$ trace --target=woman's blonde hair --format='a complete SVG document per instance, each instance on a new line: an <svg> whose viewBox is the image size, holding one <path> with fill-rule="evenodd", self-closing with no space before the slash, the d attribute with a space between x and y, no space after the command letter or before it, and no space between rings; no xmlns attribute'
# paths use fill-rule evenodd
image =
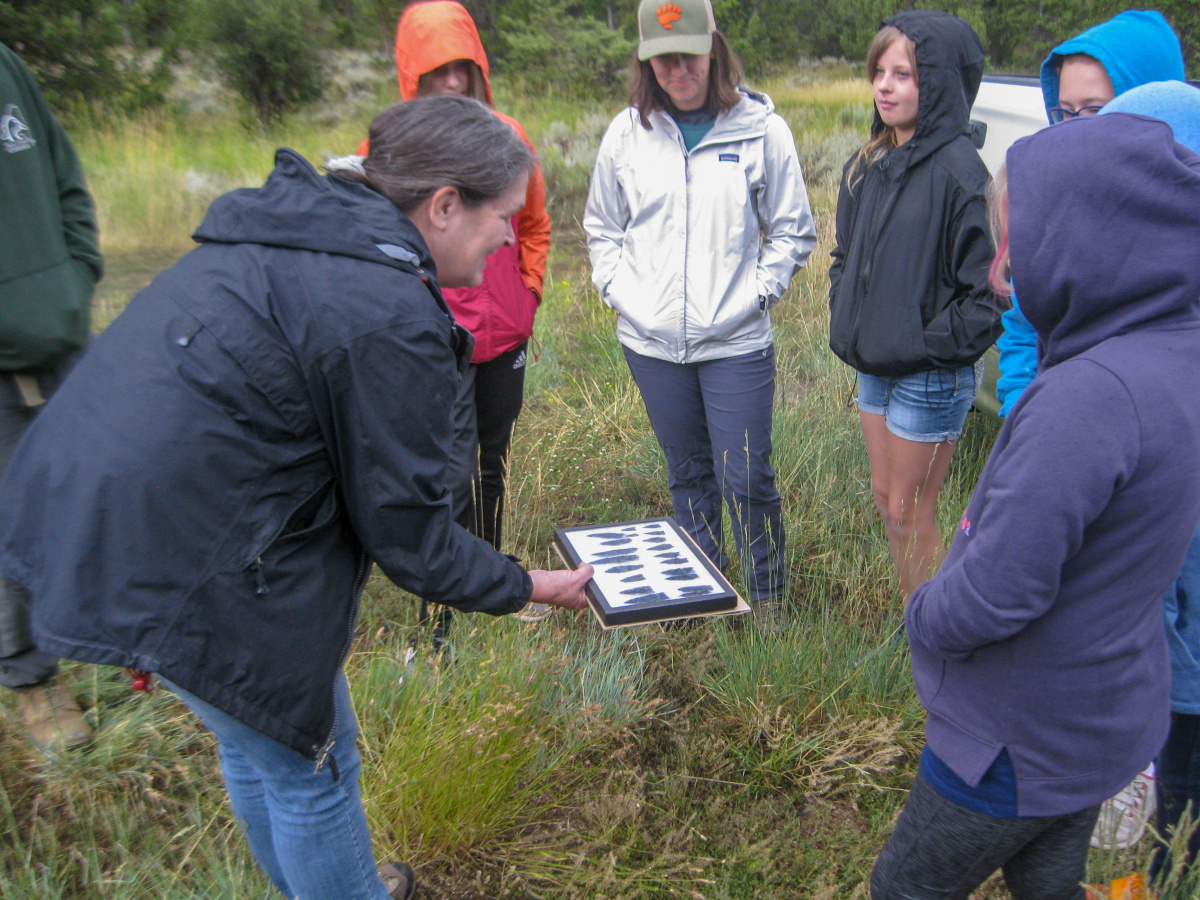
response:
<svg viewBox="0 0 1200 900"><path fill-rule="evenodd" d="M896 40L903 40L912 69L914 81L919 88L919 79L916 58L916 47L915 42L895 26L885 25L873 38L868 48L865 73L868 81L873 84L875 77L875 71L880 58ZM854 159L850 181L851 186L863 177L868 167L888 151L898 146L897 130L891 126L884 125L880 131L861 147Z"/></svg>
<svg viewBox="0 0 1200 900"><path fill-rule="evenodd" d="M1007 166L1005 162L996 173L988 189L988 217L996 253L989 270L989 282L997 295L1003 297L1011 297L1013 293L1010 271L1010 244L1008 231L1009 201Z"/></svg>

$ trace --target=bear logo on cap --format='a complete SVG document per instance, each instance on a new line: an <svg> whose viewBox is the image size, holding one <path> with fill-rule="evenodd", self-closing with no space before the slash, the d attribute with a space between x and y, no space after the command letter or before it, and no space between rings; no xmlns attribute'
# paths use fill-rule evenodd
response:
<svg viewBox="0 0 1200 900"><path fill-rule="evenodd" d="M672 23L680 19L683 12L677 4L666 4L657 9L657 19L664 29L671 30L673 27Z"/></svg>

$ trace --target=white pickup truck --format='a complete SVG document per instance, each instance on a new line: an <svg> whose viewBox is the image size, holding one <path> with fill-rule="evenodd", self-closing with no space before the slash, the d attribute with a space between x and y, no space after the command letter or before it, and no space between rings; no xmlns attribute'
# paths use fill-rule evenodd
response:
<svg viewBox="0 0 1200 900"><path fill-rule="evenodd" d="M972 118L987 125L985 141L980 154L990 172L995 173L1003 162L1008 148L1013 142L1046 126L1048 122L1039 79L1035 76L985 75L972 110Z"/></svg>
<svg viewBox="0 0 1200 900"><path fill-rule="evenodd" d="M1013 142L1046 126L1048 122L1039 79L1035 76L985 75L972 110L972 120L986 125L986 136L979 154L993 175L1004 161L1007 149ZM1000 408L995 391L998 374L998 351L993 347L987 351L984 382L976 396L975 407L994 416Z"/></svg>

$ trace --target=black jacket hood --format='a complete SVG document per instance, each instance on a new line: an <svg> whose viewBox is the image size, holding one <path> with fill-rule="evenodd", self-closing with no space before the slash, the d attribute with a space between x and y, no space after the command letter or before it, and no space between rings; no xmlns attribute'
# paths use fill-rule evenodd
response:
<svg viewBox="0 0 1200 900"><path fill-rule="evenodd" d="M334 176L321 176L308 161L291 149L281 148L276 152L274 169L262 187L235 190L215 200L192 238L203 243L247 243L327 253L394 265L397 260L434 272L433 262L420 232L390 201L369 187Z"/></svg>
<svg viewBox="0 0 1200 900"><path fill-rule="evenodd" d="M913 10L894 15L882 23L898 29L915 42L919 89L917 128L910 144L910 164L926 157L955 138L968 133L970 113L981 82L984 68L984 52L978 35L965 21L949 13L926 10ZM885 127L876 108L872 130L873 137Z"/></svg>
<svg viewBox="0 0 1200 900"><path fill-rule="evenodd" d="M1166 123L1137 115L1115 114L1080 118L1048 128L1015 143L1008 151L1009 195L1009 233L1012 270L1021 308L1039 335L1039 368L1048 368L1089 349L1109 338L1142 327L1200 320L1200 266L1196 262L1200 240L1200 156L1175 141Z"/></svg>

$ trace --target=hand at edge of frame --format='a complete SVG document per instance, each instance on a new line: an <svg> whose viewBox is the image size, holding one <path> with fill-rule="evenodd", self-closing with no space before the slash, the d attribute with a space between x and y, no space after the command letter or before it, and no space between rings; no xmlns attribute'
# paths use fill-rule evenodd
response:
<svg viewBox="0 0 1200 900"><path fill-rule="evenodd" d="M594 573L593 567L586 563L574 570L565 569L552 571L538 570L530 570L529 574L533 581L533 590L529 602L544 603L568 609L583 609L587 603L584 591L584 586Z"/></svg>

